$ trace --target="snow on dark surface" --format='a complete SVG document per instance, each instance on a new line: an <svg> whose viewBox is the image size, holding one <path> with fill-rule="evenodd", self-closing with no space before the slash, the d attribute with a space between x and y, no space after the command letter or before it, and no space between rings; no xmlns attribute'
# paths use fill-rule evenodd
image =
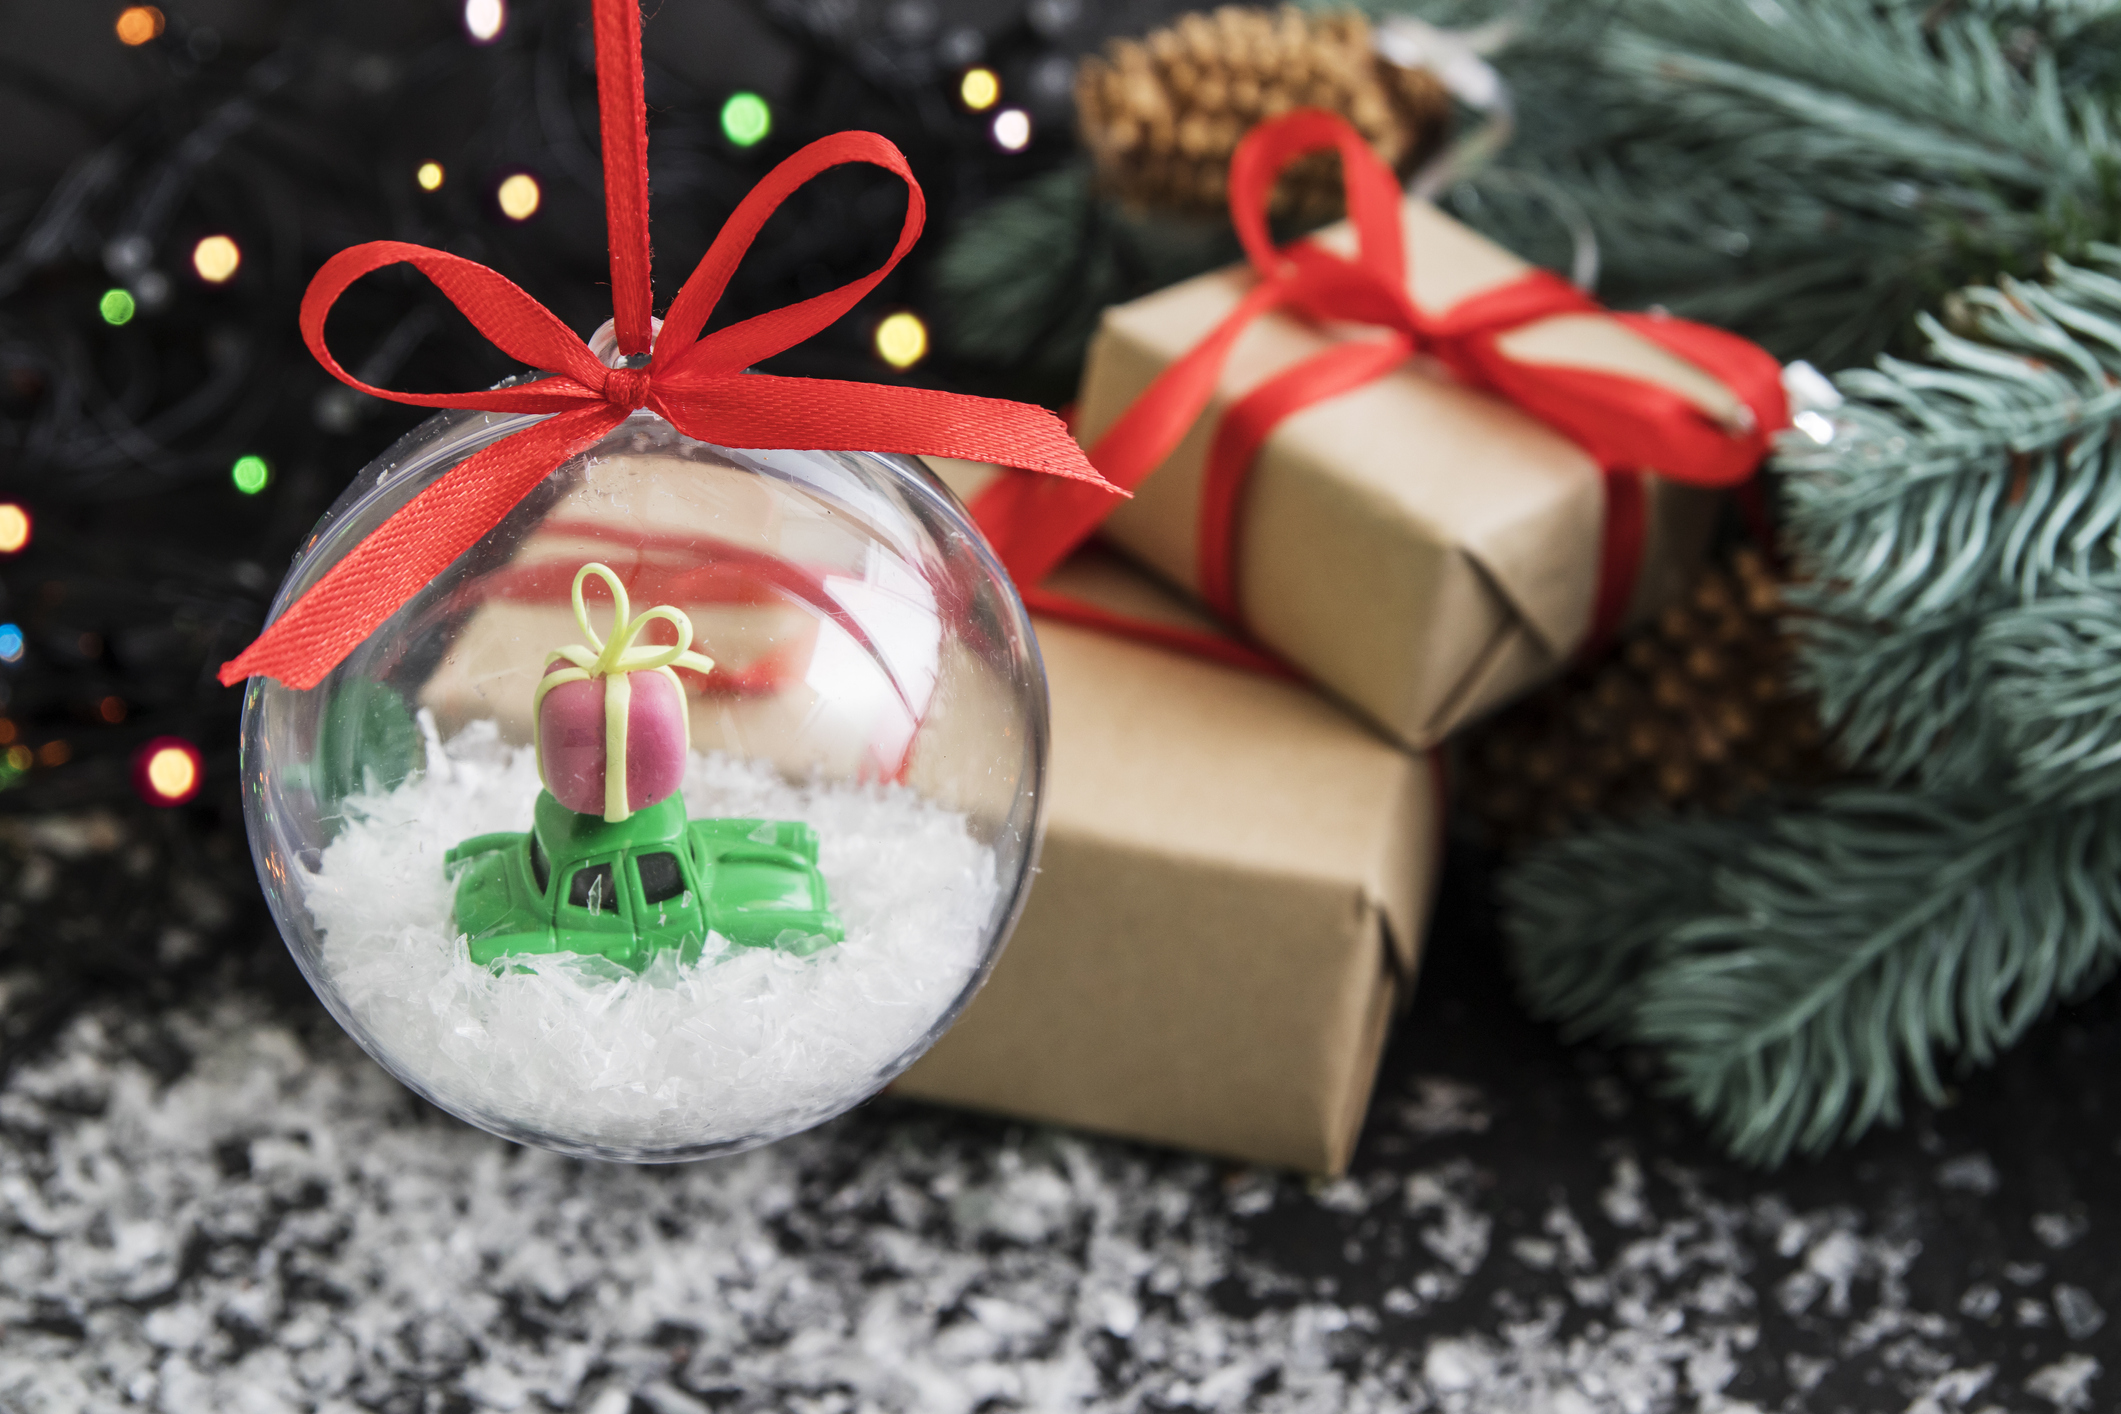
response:
<svg viewBox="0 0 2121 1414"><path fill-rule="evenodd" d="M153 986L91 988L18 1058L0 1091L0 1410L581 1409L596 1414L762 1411L1365 1410L2022 1412L2113 1409L2121 1386L2121 1281L2110 1253L2121 1214L2108 1088L2121 1058L2121 1012L2110 996L2049 1023L1995 1072L1970 1078L1958 1104L1826 1159L1763 1175L1725 1164L1620 1056L1562 1047L1514 1011L1481 907L1479 861L1457 859L1416 1007L1402 1022L1352 1175L1327 1183L884 1100L819 1131L734 1159L657 1170L582 1163L515 1147L457 1124L409 1096L347 1042L262 951L249 969L181 967ZM14 831L0 937L97 904L73 886L127 855L122 831L100 843Z"/></svg>

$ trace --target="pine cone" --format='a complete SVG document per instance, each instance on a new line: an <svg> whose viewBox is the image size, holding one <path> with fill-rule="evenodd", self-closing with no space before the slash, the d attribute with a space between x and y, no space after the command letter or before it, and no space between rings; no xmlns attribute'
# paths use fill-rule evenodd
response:
<svg viewBox="0 0 2121 1414"><path fill-rule="evenodd" d="M1653 806L1728 809L1771 788L1819 784L1837 775L1814 700L1794 687L1794 647L1778 622L1782 587L1763 555L1748 546L1702 575L1689 597L1625 638L1614 654L1499 715L1468 739L1462 805L1506 847L1557 834L1594 817L1626 815Z"/></svg>
<svg viewBox="0 0 2121 1414"><path fill-rule="evenodd" d="M1440 145L1449 119L1449 96L1433 73L1391 65L1376 54L1367 20L1353 12L1314 16L1290 7L1277 12L1229 6L1210 13L1193 13L1139 41L1114 40L1104 58L1086 57L1078 72L1076 91L1080 130L1109 191L1131 205L1167 212L1209 214L1225 210L1228 162L1243 134L1260 121L1298 107L1320 107L1347 118L1388 165L1405 175ZM1270 212L1307 224L1333 219L1344 209L1336 154L1315 154L1290 167L1277 185Z"/></svg>

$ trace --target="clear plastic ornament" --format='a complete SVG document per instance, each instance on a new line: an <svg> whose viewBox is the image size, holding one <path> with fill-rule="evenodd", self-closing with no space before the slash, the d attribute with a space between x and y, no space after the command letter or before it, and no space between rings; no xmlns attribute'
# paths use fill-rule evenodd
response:
<svg viewBox="0 0 2121 1414"><path fill-rule="evenodd" d="M253 678L242 723L245 806L263 891L294 957L332 1015L396 1078L459 1118L511 1139L593 1158L664 1162L738 1151L825 1121L877 1091L932 1044L979 986L1015 922L1037 855L1047 731L1044 677L1023 605L961 507L917 460L844 452L730 450L695 442L643 411L563 466L309 692ZM539 787L532 698L551 652L582 640L568 591L583 564L609 565L639 611L664 604L682 611L713 671L682 673L691 740L680 793L688 819L760 821L761 839L806 824L839 934L736 943L712 929L687 947L647 947L625 967L598 953L565 950L480 961L455 923L462 866L444 855L467 839L530 830ZM379 524L467 457L537 419L462 411L431 417L363 471L306 542L274 604L281 612ZM546 908L592 904L597 928L641 927L662 908L651 876L624 863L570 898L563 874L580 860L545 859ZM606 628L612 604L590 592L588 611Z"/></svg>

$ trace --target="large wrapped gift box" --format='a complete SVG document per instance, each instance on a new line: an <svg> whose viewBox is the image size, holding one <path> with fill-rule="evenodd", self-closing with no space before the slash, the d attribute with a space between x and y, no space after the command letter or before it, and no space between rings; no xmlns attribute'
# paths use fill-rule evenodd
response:
<svg viewBox="0 0 2121 1414"><path fill-rule="evenodd" d="M1359 1131L1391 1014L1411 983L1438 857L1439 804L1429 760L1397 749L1330 702L1300 685L1044 618L1037 625L1052 695L1052 741L1045 850L1022 920L991 978L953 1029L894 1086L896 1093L1324 1174L1344 1169ZM1062 568L1053 587L1139 618L1195 628L1206 623L1134 569L1095 553Z"/></svg>
<svg viewBox="0 0 2121 1414"><path fill-rule="evenodd" d="M1560 669L1587 637L1599 575L1605 491L1600 467L1577 445L1499 398L1454 382L1435 362L1418 360L1361 388L1304 409L1279 424L1254 463L1240 509L1236 588L1247 629L1260 641L1413 747L1422 747ZM1209 407L1171 457L1103 522L1103 535L1174 584L1197 590L1199 504L1211 438L1230 404L1272 376L1352 334L1269 313L1238 340ZM1078 437L1090 447L1150 383L1229 314L1256 280L1242 265L1184 282L1107 312L1088 358L1076 417ZM1568 314L1536 321L1504 338L1502 351L1521 363L1566 365L1639 378L1672 390L1726 426L1748 424L1740 399L1706 373L1603 314ZM1526 264L1420 201L1407 202L1403 222L1412 298L1435 313L1523 276ZM1646 478L1647 532L1629 618L1652 611L1680 591L1704 551L1714 512L1713 495L1653 476ZM1355 249L1345 224L1320 237L1343 255Z"/></svg>

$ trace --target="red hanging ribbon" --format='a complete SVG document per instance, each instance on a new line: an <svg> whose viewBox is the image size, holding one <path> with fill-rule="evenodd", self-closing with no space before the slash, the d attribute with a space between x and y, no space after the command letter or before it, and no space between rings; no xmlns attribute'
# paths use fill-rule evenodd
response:
<svg viewBox="0 0 2121 1414"><path fill-rule="evenodd" d="M1226 409L1210 451L1200 512L1197 584L1208 603L1232 623L1242 623L1237 584L1238 524L1245 484L1261 444L1288 415L1378 379L1419 352L1438 358L1462 383L1500 395L1582 446L1606 472L1607 518L1592 638L1612 632L1631 597L1645 533L1640 468L1703 487L1735 486L1749 477L1787 416L1778 363L1762 349L1724 331L1661 316L1610 316L1717 378L1746 407L1750 425L1724 426L1675 391L1635 379L1582 369L1518 363L1499 347L1508 332L1556 315L1605 311L1566 281L1539 270L1431 316L1408 293L1399 185L1350 124L1323 110L1298 110L1254 128L1233 154L1229 186L1232 219L1259 281L1194 349L1171 364L1098 440L1090 459L1113 485L1130 491L1166 460L1209 404L1232 347L1251 322L1276 309L1322 323L1357 323L1383 329L1386 337L1338 344L1271 377ZM1036 477L1003 476L977 496L972 511L1019 585L1036 585L1086 539L1112 510L1109 497ZM1339 152L1358 253L1346 258L1307 238L1276 248L1267 229L1268 198L1282 169L1305 154L1328 149Z"/></svg>
<svg viewBox="0 0 2121 1414"><path fill-rule="evenodd" d="M815 141L777 166L742 201L673 301L645 369L608 368L554 314L498 273L458 256L396 241L371 242L338 253L317 273L302 302L300 324L306 344L333 377L374 396L419 406L553 414L468 458L401 508L330 569L218 675L225 685L262 674L302 690L317 684L380 624L497 525L550 471L645 407L696 440L732 447L819 448L931 454L990 462L1081 482L1101 496L1112 494L1056 416L1028 405L922 389L744 373L745 369L824 329L856 305L906 254L922 229L925 200L901 152L879 135L850 131ZM901 178L909 189L907 210L894 251L879 269L842 287L701 336L701 331L739 262L770 215L801 185L832 166L873 164ZM323 329L332 304L359 277L400 262L419 269L498 347L525 365L554 375L517 387L451 394L403 393L366 385L345 370L327 348ZM617 346L629 355L650 352L649 240L638 0L594 0Z"/></svg>

